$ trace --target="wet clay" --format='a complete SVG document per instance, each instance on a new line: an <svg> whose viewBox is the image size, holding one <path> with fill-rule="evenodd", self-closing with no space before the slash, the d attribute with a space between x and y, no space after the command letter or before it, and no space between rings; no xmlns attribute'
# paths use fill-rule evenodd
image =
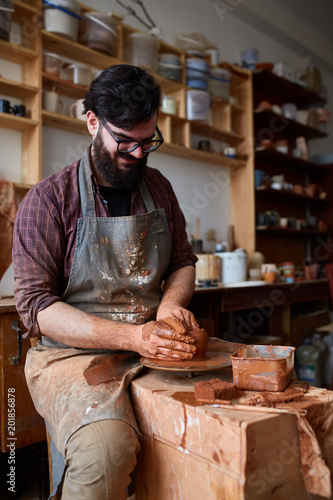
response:
<svg viewBox="0 0 333 500"><path fill-rule="evenodd" d="M184 403L188 404L192 406L203 406L203 403L199 402L195 397L193 392L187 391L180 391L173 393L170 397L173 399L182 403Z"/></svg>
<svg viewBox="0 0 333 500"><path fill-rule="evenodd" d="M192 336L195 340L195 345L197 349L195 355L194 354L194 359L206 359L206 353L208 346L208 335L206 331L204 329L200 328L200 329L188 331L187 333Z"/></svg>
<svg viewBox="0 0 333 500"><path fill-rule="evenodd" d="M260 355L260 351L255 349L255 346L247 346L238 350L232 357L234 382L238 388L246 390L261 391L274 391L279 392L284 391L292 377L294 369L293 351L288 352L288 350L295 348L285 347L286 353L284 357L276 353L277 346L267 346L266 351L270 357ZM284 347L279 347L279 349L284 349Z"/></svg>
<svg viewBox="0 0 333 500"><path fill-rule="evenodd" d="M194 384L194 391L196 399L200 401L213 401L217 400L230 401L233 399L238 397L238 392L236 386L232 383L226 382L216 378L206 381L201 381Z"/></svg>
<svg viewBox="0 0 333 500"><path fill-rule="evenodd" d="M177 332L182 334L186 334L187 333L186 329L183 325L179 320L175 318L168 317L163 320L166 323Z"/></svg>
<svg viewBox="0 0 333 500"><path fill-rule="evenodd" d="M126 371L126 367L131 368L136 360L138 360L138 356L134 353L121 353L117 354L107 354L98 356L92 360L88 366L84 371L83 374L89 385L94 386L104 383L107 383L116 380L121 381Z"/></svg>
<svg viewBox="0 0 333 500"><path fill-rule="evenodd" d="M274 407L282 403L286 403L297 400L303 398L304 394L308 391L308 384L305 382L296 380L290 382L290 383L284 392L264 392L256 394L247 398L239 402L242 404L251 406ZM293 404L293 408L295 407L294 402Z"/></svg>
<svg viewBox="0 0 333 500"><path fill-rule="evenodd" d="M178 322L181 326L183 331L182 332L178 331L181 329L179 325L177 330L172 327L165 321L150 321L143 326L142 331L142 339L149 342L151 335L157 335L168 340L175 340L189 344L194 344L194 339L189 335L187 335L186 330L181 324L182 323Z"/></svg>
<svg viewBox="0 0 333 500"><path fill-rule="evenodd" d="M230 357L224 353L216 351L207 351L205 356L198 359L194 358L189 360L164 360L157 358L141 358L141 362L144 366L163 370L178 371L206 371L223 367L230 364Z"/></svg>

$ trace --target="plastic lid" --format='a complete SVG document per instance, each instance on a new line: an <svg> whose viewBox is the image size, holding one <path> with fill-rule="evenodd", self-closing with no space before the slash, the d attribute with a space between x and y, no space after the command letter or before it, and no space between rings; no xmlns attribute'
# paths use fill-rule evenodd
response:
<svg viewBox="0 0 333 500"><path fill-rule="evenodd" d="M77 1L73 0L43 0L43 3L50 6L50 7L54 6L56 7L58 6L73 12L73 13L80 14L81 12L81 7L79 3Z"/></svg>
<svg viewBox="0 0 333 500"><path fill-rule="evenodd" d="M0 11L9 12L14 12L15 9L14 9L12 0L0 0Z"/></svg>
<svg viewBox="0 0 333 500"><path fill-rule="evenodd" d="M89 12L82 15L87 18L88 18L105 29L106 30L110 32L117 38L117 34L115 30L110 26L97 17L97 16L101 16L101 13ZM108 21L114 22L113 20L111 21L111 17L105 14L106 15L102 15Z"/></svg>

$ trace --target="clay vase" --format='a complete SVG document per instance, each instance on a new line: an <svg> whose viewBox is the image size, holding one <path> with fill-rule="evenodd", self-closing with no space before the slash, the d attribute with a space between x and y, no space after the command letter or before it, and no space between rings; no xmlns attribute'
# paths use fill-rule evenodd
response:
<svg viewBox="0 0 333 500"><path fill-rule="evenodd" d="M263 277L265 281L269 284L273 284L276 278L276 272L272 271L267 271L263 273Z"/></svg>
<svg viewBox="0 0 333 500"><path fill-rule="evenodd" d="M195 344L194 344L197 348L197 350L193 359L204 358L207 350L208 344L208 335L206 331L207 330L201 329L186 332L190 335L195 338Z"/></svg>

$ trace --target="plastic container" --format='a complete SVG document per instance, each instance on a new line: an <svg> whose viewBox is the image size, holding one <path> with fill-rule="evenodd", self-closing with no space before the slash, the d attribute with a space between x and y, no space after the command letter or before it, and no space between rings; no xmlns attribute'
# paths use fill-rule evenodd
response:
<svg viewBox="0 0 333 500"><path fill-rule="evenodd" d="M237 388L245 390L264 391L272 391L277 392L284 391L292 377L294 369L294 347L284 346L248 345L240 347L231 357L234 382Z"/></svg>
<svg viewBox="0 0 333 500"><path fill-rule="evenodd" d="M172 96L166 95L165 94L162 98L161 111L162 111L169 114L175 115L177 114L178 102L176 98Z"/></svg>
<svg viewBox="0 0 333 500"><path fill-rule="evenodd" d="M117 30L117 22L109 15L98 12L87 12L82 14L79 24L78 41L83 44L91 48L108 54L112 56L116 55L116 50L118 37Z"/></svg>
<svg viewBox="0 0 333 500"><path fill-rule="evenodd" d="M312 386L317 387L321 387L322 383L320 372L320 361L321 353L319 348L312 344L312 339L305 339L302 345L296 349L296 370L298 378L307 382Z"/></svg>
<svg viewBox="0 0 333 500"><path fill-rule="evenodd" d="M222 68L212 68L209 75L208 84L208 89L211 93L213 95L229 101L230 94L230 90L231 76L229 71Z"/></svg>
<svg viewBox="0 0 333 500"><path fill-rule="evenodd" d="M217 65L219 64L219 60L220 56L219 55L219 51L217 47L208 47L210 48L206 48L204 52L204 57L206 61L212 65L218 66Z"/></svg>
<svg viewBox="0 0 333 500"><path fill-rule="evenodd" d="M208 81L191 79L189 80L187 80L186 83L187 86L195 89L208 90Z"/></svg>
<svg viewBox="0 0 333 500"><path fill-rule="evenodd" d="M186 76L187 80L202 80L208 82L209 72L209 64L206 60L199 58L187 58L186 63Z"/></svg>
<svg viewBox="0 0 333 500"><path fill-rule="evenodd" d="M72 64L66 69L66 73L67 73L69 78L73 83L85 86L89 86L92 78L92 73L90 67L87 66L83 64Z"/></svg>
<svg viewBox="0 0 333 500"><path fill-rule="evenodd" d="M159 43L158 39L148 34L142 33L132 33L126 36L124 46L124 59L133 65L147 67L154 70L157 70Z"/></svg>
<svg viewBox="0 0 333 500"><path fill-rule="evenodd" d="M254 70L256 69L256 65L258 61L258 56L259 52L258 49L254 48L249 48L242 50L241 55L241 63L250 69Z"/></svg>
<svg viewBox="0 0 333 500"><path fill-rule="evenodd" d="M205 49L207 45L207 39L203 34L195 32L191 32L189 33L183 33L178 35L175 41L175 45L180 48L184 50L188 53L194 53L203 56Z"/></svg>
<svg viewBox="0 0 333 500"><path fill-rule="evenodd" d="M219 270L220 262L217 256L212 254L196 254L198 258L196 265L195 272L195 278L197 286L213 286L218 284L219 276Z"/></svg>
<svg viewBox="0 0 333 500"><path fill-rule="evenodd" d="M329 332L329 334L323 337L323 342L327 345L328 349L325 363L324 368L324 383L330 387L332 386L333 382L333 332Z"/></svg>
<svg viewBox="0 0 333 500"><path fill-rule="evenodd" d="M63 64L63 60L57 54L49 53L43 53L42 60L43 68L43 72L55 77L60 77L60 71Z"/></svg>
<svg viewBox="0 0 333 500"><path fill-rule="evenodd" d="M80 4L74 0L42 0L43 6L44 27L46 31L52 32L66 37L75 41L77 41L78 31L81 9Z"/></svg>
<svg viewBox="0 0 333 500"><path fill-rule="evenodd" d="M187 119L189 120L200 121L205 123L209 123L209 114L211 102L211 98L209 93L204 90L187 90L186 94L187 108Z"/></svg>
<svg viewBox="0 0 333 500"><path fill-rule="evenodd" d="M14 9L12 0L0 0L0 38L9 41L11 24L11 20L12 12L14 12Z"/></svg>
<svg viewBox="0 0 333 500"><path fill-rule="evenodd" d="M220 256L221 262L221 267L220 265L221 272L220 279L221 283L235 283L239 282L246 281L247 273L247 254L242 251L237 251L233 252L217 252L216 255Z"/></svg>
<svg viewBox="0 0 333 500"><path fill-rule="evenodd" d="M181 58L174 54L160 54L158 59L157 70L158 74L166 78L176 81L181 82L182 71Z"/></svg>

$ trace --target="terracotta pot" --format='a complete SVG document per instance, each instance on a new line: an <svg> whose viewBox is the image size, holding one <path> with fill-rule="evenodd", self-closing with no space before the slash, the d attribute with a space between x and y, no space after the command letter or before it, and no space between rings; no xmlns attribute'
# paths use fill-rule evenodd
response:
<svg viewBox="0 0 333 500"><path fill-rule="evenodd" d="M190 335L195 338L195 345L197 348L196 354L195 354L194 358L205 357L208 345L208 335L205 329L199 329L198 330L194 330L186 332Z"/></svg>
<svg viewBox="0 0 333 500"><path fill-rule="evenodd" d="M293 187L293 192L296 194L302 195L304 191L304 189L302 185L295 184Z"/></svg>
<svg viewBox="0 0 333 500"><path fill-rule="evenodd" d="M319 270L319 265L317 264L312 264L308 265L305 265L305 278L308 280L313 280L317 279L318 274Z"/></svg>
<svg viewBox="0 0 333 500"><path fill-rule="evenodd" d="M276 278L276 273L273 271L267 271L269 272L264 272L263 275L264 280L269 284L273 284Z"/></svg>
<svg viewBox="0 0 333 500"><path fill-rule="evenodd" d="M304 187L304 192L307 196L314 197L316 193L317 189L317 186L312 184L308 185L309 186Z"/></svg>

